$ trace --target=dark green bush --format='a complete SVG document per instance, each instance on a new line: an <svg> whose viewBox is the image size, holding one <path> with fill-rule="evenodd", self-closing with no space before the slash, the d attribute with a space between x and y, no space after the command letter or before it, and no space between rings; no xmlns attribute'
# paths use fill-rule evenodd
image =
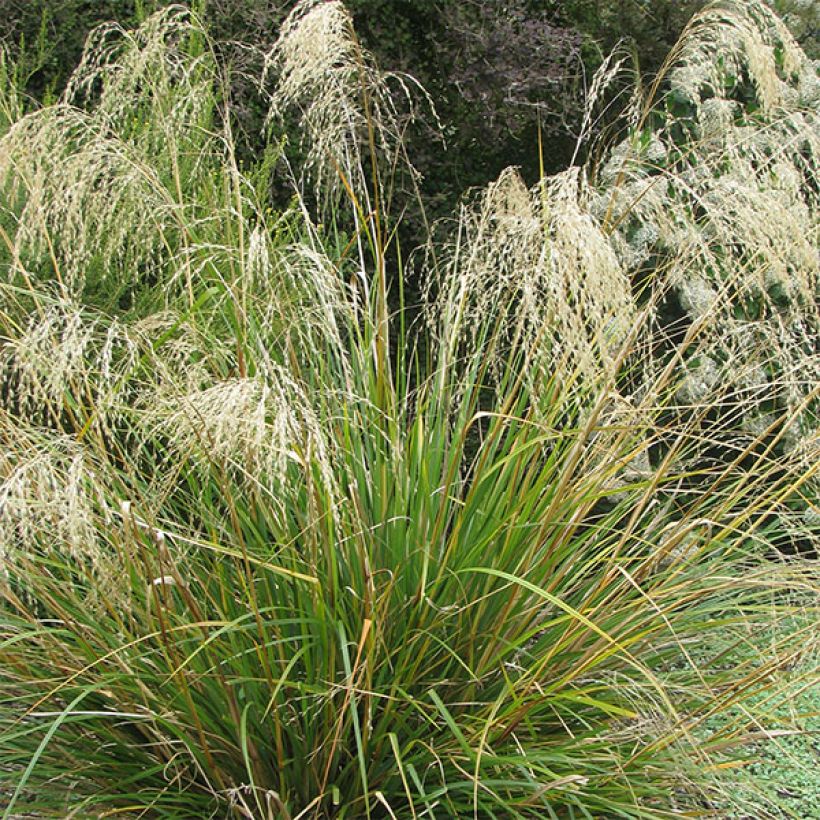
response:
<svg viewBox="0 0 820 820"><path fill-rule="evenodd" d="M581 109L580 76L595 69L601 53L624 37L634 43L646 71L656 69L698 2L640 2L625 0L614 4L579 0L570 3L486 0L351 0L349 4L359 36L384 69L410 72L431 94L443 126L443 135L450 150L442 154L440 137L428 125L409 135L409 151L424 176L428 207L443 213L466 188L487 183L509 164L521 165L527 178L534 179L538 172L537 131L539 116L544 134L547 171L565 166L573 153L575 124ZM94 4L78 0L7 0L5 41L24 52L28 65L27 91L40 100L59 93L79 60L87 31L102 22L113 19L128 27L154 9L169 4L166 0L103 0ZM195 0L191 5L201 13L212 36L236 70L232 73L233 110L245 132L246 151L252 154L261 144L259 133L264 114L252 82L242 79L254 70L252 52L236 45L238 40L264 50L275 41L280 23L293 4L290 0L252 0L240 4L229 0Z"/></svg>

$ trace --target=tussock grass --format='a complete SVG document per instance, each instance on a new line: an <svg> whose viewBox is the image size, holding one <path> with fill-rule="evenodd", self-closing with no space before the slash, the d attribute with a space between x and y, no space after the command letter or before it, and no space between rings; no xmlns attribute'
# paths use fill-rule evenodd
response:
<svg viewBox="0 0 820 820"><path fill-rule="evenodd" d="M794 527L816 533L816 469L809 446L779 447L782 431L809 422L816 383L782 406L762 433L743 427L758 395L734 391L728 399L689 387L691 356L730 332L696 320L679 335L662 323L666 295L701 273L754 282L772 259L725 243L763 244L758 205L688 222L698 254L678 247L643 281L624 255L626 220L674 219L674 185L693 192L694 153L663 169L668 207L645 196L621 212L616 202L640 160L600 182L589 166L545 180L529 191L512 170L464 208L449 244L428 255L424 322L429 343L416 349L405 311L391 312L387 266L402 267L392 186L397 159L394 124L377 102L385 82L359 48L340 3L299 3L269 61L277 113L301 105L312 150L303 186L319 185L321 225L298 184L290 211L272 215L264 197L280 134L257 169L239 169L208 41L195 19L177 7L153 17L135 34L107 28L95 34L65 100L15 120L0 141L2 252L0 426L0 783L5 815L176 817L671 817L730 800L721 777L750 739L769 729L759 704L783 663L817 644L810 629L727 663L705 651L718 636L738 642L779 616L816 614L817 575L807 563L766 561L772 516L799 496ZM795 231L782 230L777 257L795 268L794 312L811 316L815 272ZM808 159L789 190L801 219L816 220ZM706 283L708 317L732 315L729 286ZM316 63L298 65L299 44L308 39ZM730 20L746 21L746 5L733 4ZM774 127L765 111L752 133Z"/></svg>

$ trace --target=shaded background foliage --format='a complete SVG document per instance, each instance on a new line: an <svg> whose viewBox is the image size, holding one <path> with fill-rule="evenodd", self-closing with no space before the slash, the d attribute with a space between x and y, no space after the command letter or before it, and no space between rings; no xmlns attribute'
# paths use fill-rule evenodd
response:
<svg viewBox="0 0 820 820"><path fill-rule="evenodd" d="M486 183L509 165L520 165L526 179L533 180L538 172L537 132L539 120L544 139L544 158L547 172L567 166L572 154L585 83L605 52L623 39L634 45L643 73L656 70L693 11L704 4L701 0L671 1L527 0L349 0L358 35L384 69L406 72L419 80L432 96L443 127L439 135L428 121L409 134L408 150L424 179L424 194L434 217L447 212L464 189ZM111 19L129 27L168 2L164 0L0 0L3 42L23 56L22 84L33 97L46 100L58 94L78 61L89 29ZM294 3L289 0L194 0L193 4L235 68L232 93L245 133L245 148L251 156L258 145L264 109L250 80L242 80L242 68L252 71L253 54L237 45L238 40L265 49L275 41L280 24ZM449 149L442 153L442 136Z"/></svg>
<svg viewBox="0 0 820 820"><path fill-rule="evenodd" d="M538 128L542 130L545 171L554 172L571 162L585 86L604 54L621 42L630 48L644 77L656 72L685 25L704 0L465 0L348 0L359 37L385 70L406 72L418 79L431 95L442 124L440 134L427 117L408 132L408 151L423 178L424 200L432 218L448 214L465 189L486 184L509 165L519 165L526 180L533 182L539 173ZM32 97L45 101L59 94L80 57L87 32L95 26L110 19L131 27L168 0L0 0L1 36L6 45L23 56L21 82ZM265 50L275 41L280 24L294 3L290 0L192 0L214 38L236 70L232 77L233 109L244 132L244 150L250 158L260 149L264 107L252 80L254 54L238 45L240 41ZM820 4L795 0L778 0L773 4L783 13L809 56L816 57Z"/></svg>
<svg viewBox="0 0 820 820"><path fill-rule="evenodd" d="M509 165L519 165L529 180L538 172L537 129L539 114L545 138L544 154L547 172L564 167L571 158L584 81L600 62L601 56L621 41L631 47L643 75L655 73L693 13L705 4L702 0L458 0L348 0L358 34L384 69L411 73L431 93L449 149L444 155L427 126L410 135L410 154L425 178L425 193L442 203L442 213L468 187L485 184ZM0 37L9 46L25 55L23 84L31 95L41 100L58 94L78 61L89 29L111 19L129 27L169 1L163 0L0 0ZM191 0L215 38L236 67L250 67L251 53L234 45L238 40L265 49L275 41L280 24L294 3L287 0ZM775 4L811 57L818 55L817 33L820 4L798 0L776 0ZM234 79L233 94L246 128L249 152L258 146L262 106L251 83L242 81L241 70Z"/></svg>

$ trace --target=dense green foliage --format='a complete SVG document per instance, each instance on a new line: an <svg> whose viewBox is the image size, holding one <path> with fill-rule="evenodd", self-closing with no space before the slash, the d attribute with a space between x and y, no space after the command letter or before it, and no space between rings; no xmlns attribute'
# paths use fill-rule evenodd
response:
<svg viewBox="0 0 820 820"><path fill-rule="evenodd" d="M811 561L777 559L771 546L786 530L809 544L818 535L817 382L818 207L816 70L775 17L756 1L714 4L687 27L657 83L609 130L598 119L602 104L627 87L628 64L605 58L575 114L585 132L575 166L528 182L511 167L462 202L443 231L413 225L425 242L411 257L401 241L403 220L426 215L410 162L428 110L423 92L406 76L386 73L361 43L390 41L397 61L441 5L412 4L413 25L387 18L387 5L370 3L367 38L341 3L304 0L283 22L278 4L211 4L202 18L176 6L148 16L132 31L111 24L95 31L59 97L34 106L21 93L28 70L4 55L0 71L0 786L3 815L251 818L672 817L701 812L780 812L776 788L735 788L753 744L801 725L782 705L790 692L816 683L818 575ZM492 35L485 4L459 11L459 27L441 31L441 56ZM262 49L225 43L268 15L281 15ZM480 69L465 75L458 109L488 81ZM613 20L579 2L564 7L608 30ZM520 47L539 12L521 2ZM217 42L203 26L220 18L229 34ZM577 43L556 18L549 40ZM255 154L246 141L256 120L265 125ZM81 25L83 5L67 5L66 25ZM500 131L521 133L515 104ZM525 93L537 96L553 79L535 77ZM494 66L514 82L516 58ZM420 305L406 305L411 271ZM783 668L801 667L781 688Z"/></svg>
<svg viewBox="0 0 820 820"><path fill-rule="evenodd" d="M537 149L540 128L546 170L559 172L572 158L583 115L586 87L605 54L618 45L630 52L647 82L657 72L692 14L704 6L704 0L639 0L548 2L541 0L470 0L349 0L358 36L384 70L408 72L430 92L442 129L428 116L409 129L404 138L422 181L426 211L431 218L447 216L464 190L489 183L508 165L521 166L526 180L535 181L540 173ZM80 57L86 36L94 26L113 19L129 28L172 0L107 0L90 4L81 0L5 0L10 6L3 36L6 46L22 52L21 79L27 92L47 101L61 92ZM262 149L258 134L267 109L252 79L259 71L259 57L237 43L250 44L263 51L271 47L294 0L195 0L189 5L200 14L223 62L233 65L231 98L240 155L250 157ZM787 20L810 56L817 56L818 6L791 0L776 0L774 6ZM415 242L423 233L416 214L402 226Z"/></svg>
<svg viewBox="0 0 820 820"><path fill-rule="evenodd" d="M603 54L623 38L633 45L647 74L657 70L689 17L702 2L654 2L651 8L634 0L605 3L578 0L568 3L485 0L467 3L449 0L351 0L349 5L360 38L385 70L410 72L430 92L444 128L444 140L428 119L409 135L412 157L425 177L427 210L441 202L436 215L445 215L463 189L488 182L509 164L525 167L530 180L539 174L535 148L539 116L548 144L545 154L551 171L559 170L570 158L584 100L582 74L591 76ZM153 0L109 0L97 3L69 0L54 4L45 0L12 0L4 35L7 47L23 46L26 90L41 99L59 93L78 62L87 33L102 21L115 20L129 28L164 3ZM225 57L244 70L255 70L253 56L230 45L238 41L266 49L272 45L292 2L288 0L255 0L239 3L223 0L197 0L191 6L201 13L211 36ZM251 84L236 71L233 76L234 114L245 128L255 151L263 106Z"/></svg>

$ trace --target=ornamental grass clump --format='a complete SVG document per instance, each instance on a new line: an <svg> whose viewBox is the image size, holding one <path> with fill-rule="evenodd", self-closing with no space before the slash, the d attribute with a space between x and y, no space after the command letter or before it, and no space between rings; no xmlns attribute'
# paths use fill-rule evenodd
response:
<svg viewBox="0 0 820 820"><path fill-rule="evenodd" d="M4 819L22 815L264 818L673 817L733 799L720 773L743 762L743 742L776 729L759 705L782 665L817 642L815 633L795 633L728 666L712 637L739 646L782 614L816 614L817 574L806 562L768 562L763 556L770 517L817 473L797 451L769 447L768 431L723 459L704 460L715 439L739 441L743 412L716 413L704 395L679 412L689 349L713 338L705 322L655 342L669 285L637 287L586 167L543 180L530 191L512 170L464 206L451 241L427 256L423 345L388 291L388 269L403 273L390 182L397 156L392 127L378 120L378 74L356 42L339 3L299 3L271 60L283 85L279 100L303 106L309 128L356 119L343 144L318 142L307 173L329 188L315 202L298 188L289 211L270 213L265 178L278 148L247 171L235 162L229 110L215 115L221 92L198 21L176 8L152 18L137 33L98 33L71 89L88 92L18 120L0 141L3 191L0 305L0 437L0 784ZM95 234L114 216L89 212L100 189L119 185L124 166L153 198L120 212L131 233L125 257ZM350 93L338 100L319 88L290 93L288 56L309 31L319 38L315 84L350 65ZM57 149L75 171L39 178L56 117L78 125ZM70 231L55 199L81 183L84 156L96 180L79 200ZM344 107L339 120L311 118L312 97ZM111 124L127 109L145 114L134 132ZM152 87L123 75L153 65L160 77ZM192 88L203 99L191 109L173 97ZM798 423L802 406L785 405L782 424ZM114 254L91 288L87 271Z"/></svg>

